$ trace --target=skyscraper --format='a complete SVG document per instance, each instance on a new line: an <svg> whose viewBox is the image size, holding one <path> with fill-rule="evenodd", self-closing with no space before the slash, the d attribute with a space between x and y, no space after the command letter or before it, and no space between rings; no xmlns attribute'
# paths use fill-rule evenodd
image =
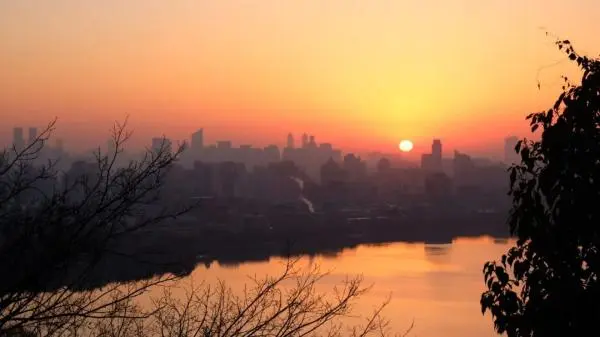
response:
<svg viewBox="0 0 600 337"><path fill-rule="evenodd" d="M306 148L308 145L309 141L308 134L304 133L302 136L302 148Z"/></svg>
<svg viewBox="0 0 600 337"><path fill-rule="evenodd" d="M15 127L13 130L13 145L17 150L21 150L24 148L25 144L23 128L21 127Z"/></svg>
<svg viewBox="0 0 600 337"><path fill-rule="evenodd" d="M38 133L37 128L33 127L30 127L29 130L28 139L28 143L29 145L33 144L36 140L38 136Z"/></svg>
<svg viewBox="0 0 600 337"><path fill-rule="evenodd" d="M432 145L432 153L431 151L432 157L433 157L440 160L441 162L442 154L442 144L440 139L434 139Z"/></svg>
<svg viewBox="0 0 600 337"><path fill-rule="evenodd" d="M285 147L292 149L295 147L295 143L294 138L292 133L289 133L287 137L287 146Z"/></svg>
<svg viewBox="0 0 600 337"><path fill-rule="evenodd" d="M307 146L313 149L317 148L316 139L315 141L315 136L313 135L311 135L309 139L309 142Z"/></svg>
<svg viewBox="0 0 600 337"><path fill-rule="evenodd" d="M434 139L432 145L431 159L433 167L433 169L437 172L441 172L442 170L442 144L440 139Z"/></svg>
<svg viewBox="0 0 600 337"><path fill-rule="evenodd" d="M195 132L192 134L191 145L192 150L199 150L203 148L204 144L203 129L199 129L199 130Z"/></svg>
<svg viewBox="0 0 600 337"><path fill-rule="evenodd" d="M431 149L431 153L422 154L421 161L421 168L429 172L442 172L442 144L440 139L434 139L432 143Z"/></svg>

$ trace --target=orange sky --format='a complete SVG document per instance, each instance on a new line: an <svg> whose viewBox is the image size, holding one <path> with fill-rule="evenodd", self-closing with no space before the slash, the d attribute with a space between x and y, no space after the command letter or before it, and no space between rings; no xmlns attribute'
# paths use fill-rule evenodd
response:
<svg viewBox="0 0 600 337"><path fill-rule="evenodd" d="M560 87L559 75L570 71L566 61L537 73L540 68L564 59L540 27L575 42L578 49L596 55L600 51L596 15L600 10L600 1L516 0L491 1L471 0L302 0L179 0L106 0L0 1L0 127L3 143L8 143L13 125L41 125L55 116L60 117L58 133L68 146L79 149L105 143L111 122L128 114L135 132L134 147L148 143L151 136L164 134L179 139L204 126L208 142L228 138L237 143L283 143L288 131L315 133L317 140L328 141L349 149L393 150L401 138L414 139L417 152L427 148L432 137L442 137L446 148L477 152L490 145L500 148L503 136L526 130L523 117L529 112L550 106ZM537 91L536 79L542 81L542 91Z"/></svg>

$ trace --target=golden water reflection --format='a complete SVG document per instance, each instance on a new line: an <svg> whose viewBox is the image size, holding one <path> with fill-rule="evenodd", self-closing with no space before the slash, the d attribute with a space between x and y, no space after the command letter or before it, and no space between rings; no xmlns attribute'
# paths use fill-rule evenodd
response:
<svg viewBox="0 0 600 337"><path fill-rule="evenodd" d="M479 238L459 238L448 244L398 243L375 246L360 246L356 248L344 250L335 257L317 256L300 258L299 264L305 266L317 264L321 270L330 272L320 286L322 291L328 291L341 282L348 276L363 275L366 285L373 285L372 290L359 300L355 309L356 313L366 315L391 295L392 300L386 309L385 316L391 320L392 327L395 331L402 332L414 322L414 328L409 336L432 337L498 336L493 332L490 316L482 316L479 302L479 298L484 288L482 268L486 261L499 258L509 247L512 242L485 237ZM211 283L217 280L223 280L234 289L242 289L244 285L249 283L249 277L254 276L261 278L267 275L276 275L283 270L285 260L273 258L267 262L244 263L233 267L214 264L208 269L200 263L190 277L196 285L202 281Z"/></svg>

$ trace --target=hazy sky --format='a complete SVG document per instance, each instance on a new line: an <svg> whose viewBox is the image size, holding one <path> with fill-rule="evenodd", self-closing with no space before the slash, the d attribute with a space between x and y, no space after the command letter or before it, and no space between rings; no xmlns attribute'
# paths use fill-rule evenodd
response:
<svg viewBox="0 0 600 337"><path fill-rule="evenodd" d="M0 2L0 126L3 142L8 142L13 125L41 125L55 116L60 117L58 133L68 146L82 148L105 142L111 122L129 115L135 132L134 145L147 144L150 136L163 134L180 140L199 127L204 127L208 142L228 138L237 143L283 143L288 131L314 133L320 139L346 148L394 149L401 138L414 139L417 152L429 146L431 137L441 137L448 148L478 151L491 144L499 148L504 135L526 130L523 117L529 112L549 106L561 85L559 75L569 71L567 62L539 70L565 58L553 47L553 38L544 35L544 29L575 42L576 48L596 56L600 50L599 1L595 0L363 0L182 0L178 1L148 0L6 0ZM542 91L537 90L537 79L541 79Z"/></svg>

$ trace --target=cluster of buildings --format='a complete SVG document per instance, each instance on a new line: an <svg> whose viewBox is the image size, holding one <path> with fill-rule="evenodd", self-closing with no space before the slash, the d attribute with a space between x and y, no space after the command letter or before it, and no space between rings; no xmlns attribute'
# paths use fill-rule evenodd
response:
<svg viewBox="0 0 600 337"><path fill-rule="evenodd" d="M29 127L27 138L25 136L24 128L20 127L15 127L13 130L13 140L12 144L17 151L24 149L25 147L34 143L38 137L38 129L34 127Z"/></svg>
<svg viewBox="0 0 600 337"><path fill-rule="evenodd" d="M18 151L22 150L28 146L32 145L36 142L40 143L40 145L43 145L43 150L46 151L52 150L53 151L61 154L65 154L63 143L62 139L57 139L54 146L51 147L44 143L44 141L38 131L38 127L29 127L27 135L25 135L25 130L22 126L13 128L12 142L12 146Z"/></svg>
<svg viewBox="0 0 600 337"><path fill-rule="evenodd" d="M231 141L226 140L207 145L204 140L204 129L200 129L191 135L191 140L187 149L182 153L180 162L184 167L191 168L198 162L209 163L234 162L243 164L249 169L256 167L263 167L279 161L291 161L302 167L305 172L315 180L319 179L320 167L330 159L340 163L342 159L342 151L333 147L331 143L316 143L315 136L304 133L301 137L301 144L296 146L294 135L290 133L287 137L286 145L281 149L276 145L269 145L265 147L259 148L248 145L233 146ZM154 137L151 147L156 151L162 148L172 148L173 142L169 139Z"/></svg>
<svg viewBox="0 0 600 337"><path fill-rule="evenodd" d="M48 144L46 135L39 133L38 128L34 127L27 128L27 134L25 133L25 129L22 127L14 127L12 135L12 147L8 154L10 156L20 152L26 149L29 154L27 158L37 163L45 163L49 159L54 159L61 158L66 159L61 162L55 164L55 168L66 169L70 166L70 159L68 153L64 150L63 143L61 139L56 140L53 146ZM31 156L32 152L36 152L36 156Z"/></svg>
<svg viewBox="0 0 600 337"><path fill-rule="evenodd" d="M453 157L444 157L442 140L433 139L430 153L422 154L420 167L393 167L387 159L381 159L375 169L367 168L367 162L354 154L344 154L329 143L317 143L315 135L301 134L299 145L293 134L289 134L282 150L276 144L258 148L249 145L233 146L231 141L220 141L209 145L205 144L204 130L200 129L191 135L191 141L181 156L177 166L178 178L173 178L174 185L181 189L183 185L190 189L190 195L222 195L230 197L243 196L253 198L263 197L270 200L287 199L284 195L298 195L298 183L289 179L293 177L326 187L320 195L333 194L330 199L345 198L377 189L380 195L405 194L458 195L475 191L494 191L507 189L506 166L519 161L514 149L518 139L514 137L505 138L505 163L483 162L464 153L454 151ZM38 139L38 130L32 126L26 136L23 127L13 129L13 144L19 150ZM152 139L151 147L155 150L166 148L172 150L173 144L171 140L157 137ZM56 147L44 149L57 156L63 153L62 143L58 142ZM74 169L80 168L81 164L72 159ZM108 143L109 153L115 144ZM285 188L293 190L291 194L284 192Z"/></svg>

